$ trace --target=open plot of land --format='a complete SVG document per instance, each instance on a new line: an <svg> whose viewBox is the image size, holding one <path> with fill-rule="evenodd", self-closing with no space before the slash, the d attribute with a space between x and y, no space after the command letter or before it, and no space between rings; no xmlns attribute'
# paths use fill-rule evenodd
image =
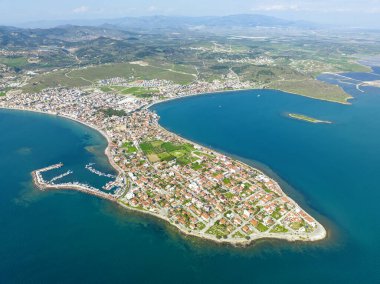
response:
<svg viewBox="0 0 380 284"><path fill-rule="evenodd" d="M132 95L136 97L143 98L150 97L159 92L159 90L151 88L134 87L114 86L101 86L100 88L103 92L110 93L115 93L125 95Z"/></svg>
<svg viewBox="0 0 380 284"><path fill-rule="evenodd" d="M347 104L349 99L353 98L345 92L340 87L312 79L304 79L306 80L286 81L276 81L269 84L270 88L277 89L283 91L312 98L329 101Z"/></svg>
<svg viewBox="0 0 380 284"><path fill-rule="evenodd" d="M289 230L284 227L280 225L277 225L269 232L274 233L284 233L289 232L287 231Z"/></svg>
<svg viewBox="0 0 380 284"><path fill-rule="evenodd" d="M228 237L229 232L226 225L218 224L220 223L215 223L214 225L207 230L207 233L214 235L218 238Z"/></svg>
<svg viewBox="0 0 380 284"><path fill-rule="evenodd" d="M148 66L133 65L128 63L120 63L118 64L109 64L90 67L69 71L55 71L38 76L30 80L30 81L23 89L28 92L37 92L45 88L61 86L70 87L78 87L89 86L96 83L100 80L118 77L146 80L159 79L172 81L181 84L186 84L191 82L194 80L194 76L179 72Z"/></svg>
<svg viewBox="0 0 380 284"><path fill-rule="evenodd" d="M159 140L153 141L147 141L139 145L141 149L152 163L160 161L170 161L176 159L177 163L184 165L188 164L197 160L197 158L191 154L195 151L193 145L189 144L175 144L170 142L166 142Z"/></svg>
<svg viewBox="0 0 380 284"><path fill-rule="evenodd" d="M13 68L21 68L29 64L27 58L23 57L0 57L0 64L3 64Z"/></svg>
<svg viewBox="0 0 380 284"><path fill-rule="evenodd" d="M133 153L137 152L137 148L132 144L134 143L127 141L129 142L125 142L122 146L122 148L126 150L127 153Z"/></svg>

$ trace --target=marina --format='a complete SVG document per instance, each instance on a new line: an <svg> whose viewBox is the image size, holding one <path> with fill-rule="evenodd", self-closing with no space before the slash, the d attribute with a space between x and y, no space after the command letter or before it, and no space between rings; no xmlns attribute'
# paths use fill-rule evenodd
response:
<svg viewBox="0 0 380 284"><path fill-rule="evenodd" d="M94 163L90 163L86 165L85 168L91 172L99 176L110 178L115 178L117 177L111 174L107 174L95 169L96 168L93 168Z"/></svg>
<svg viewBox="0 0 380 284"><path fill-rule="evenodd" d="M65 165L62 163L58 163L32 172L33 180L37 187L41 190L74 190L106 199L112 201L116 201L118 197L124 193L122 189L125 188L124 183L124 179L118 178L114 180L109 182L101 188L104 190L111 191L112 188L117 188L116 194L109 192L107 193L91 185L85 183L75 182L68 182L57 184L55 182L73 173L73 171L69 170L64 173L57 176L53 178L49 181L46 181L43 176L44 173L62 168ZM103 177L108 175L101 173ZM88 165L91 169L91 164Z"/></svg>

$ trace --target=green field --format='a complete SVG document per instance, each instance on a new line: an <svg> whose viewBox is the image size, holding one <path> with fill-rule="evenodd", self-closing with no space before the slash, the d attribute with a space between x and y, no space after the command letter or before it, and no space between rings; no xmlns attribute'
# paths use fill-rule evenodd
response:
<svg viewBox="0 0 380 284"><path fill-rule="evenodd" d="M213 226L208 229L206 233L213 235L215 235L219 240L219 238L223 238L227 237L229 233L226 225L219 224L217 221Z"/></svg>
<svg viewBox="0 0 380 284"><path fill-rule="evenodd" d="M160 161L169 161L176 160L176 162L182 165L186 165L196 161L198 159L192 155L194 150L194 146L186 143L182 144L175 144L170 142L166 142L159 140L152 141L146 141L140 144L140 148L152 163Z"/></svg>
<svg viewBox="0 0 380 284"><path fill-rule="evenodd" d="M90 86L97 83L100 80L112 78L116 77L131 78L134 80L149 80L156 79L169 80L181 84L188 84L194 80L194 76L186 74L154 67L150 66L144 66L134 65L127 63L118 63L116 64L109 64L89 67L82 69L67 71L56 71L40 75L32 79L23 89L25 92L38 92L45 88L62 86L69 87L77 87Z"/></svg>
<svg viewBox="0 0 380 284"><path fill-rule="evenodd" d="M138 87L134 87L128 88L121 86L101 86L100 88L102 92L109 93L115 93L123 95L132 95L136 97L143 98L145 98L150 97L159 92L159 90L155 89Z"/></svg>
<svg viewBox="0 0 380 284"><path fill-rule="evenodd" d="M268 230L268 226L267 228L264 224L261 223L258 223L257 227L255 228L257 229L261 232L264 232Z"/></svg>
<svg viewBox="0 0 380 284"><path fill-rule="evenodd" d="M238 230L235 234L234 233L232 237L235 238L245 238L245 235L243 234L239 231Z"/></svg>
<svg viewBox="0 0 380 284"><path fill-rule="evenodd" d="M0 64L3 64L13 68L21 68L29 64L27 58L23 57L0 57Z"/></svg>
<svg viewBox="0 0 380 284"><path fill-rule="evenodd" d="M0 97L2 97L6 96L6 93L4 92L0 92Z"/></svg>
<svg viewBox="0 0 380 284"><path fill-rule="evenodd" d="M129 142L125 142L122 146L123 149L126 150L127 153L129 154L137 152L137 148L132 144L134 143L127 141Z"/></svg>
<svg viewBox="0 0 380 284"><path fill-rule="evenodd" d="M277 225L269 232L274 233L284 233L289 232L287 231L289 230L284 227L280 225Z"/></svg>
<svg viewBox="0 0 380 284"><path fill-rule="evenodd" d="M101 109L100 112L101 112L106 116L108 117L117 116L121 117L126 115L126 112L123 110L117 110L110 108L106 109Z"/></svg>
<svg viewBox="0 0 380 284"><path fill-rule="evenodd" d="M343 91L343 89L337 86L328 84L314 79L304 79L306 80L286 81L275 81L269 84L269 87L275 89L294 94L322 100L341 103L348 104L348 100L352 98L350 95Z"/></svg>

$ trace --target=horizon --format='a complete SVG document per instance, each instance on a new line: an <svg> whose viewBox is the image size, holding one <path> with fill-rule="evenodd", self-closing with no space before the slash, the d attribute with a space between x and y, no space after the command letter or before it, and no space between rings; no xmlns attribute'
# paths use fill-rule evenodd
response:
<svg viewBox="0 0 380 284"><path fill-rule="evenodd" d="M305 21L325 25L364 28L380 28L380 21L378 21L380 14L380 0L365 0L364 2L335 0L329 1L325 0L315 1L294 1L290 2L282 0L272 1L256 1L252 3L247 3L243 0L231 1L221 1L211 0L197 1L190 4L180 0L173 4L170 0L160 0L156 1L144 0L137 3L132 1L113 0L105 4L100 1L83 0L79 1L69 0L62 3L52 3L46 0L38 0L31 3L25 0L18 1L0 0L0 25L7 26L28 26L36 23L67 22L65 23L84 21L109 20L128 17L159 16L197 17L208 16L224 16L245 14L269 16L294 21Z"/></svg>

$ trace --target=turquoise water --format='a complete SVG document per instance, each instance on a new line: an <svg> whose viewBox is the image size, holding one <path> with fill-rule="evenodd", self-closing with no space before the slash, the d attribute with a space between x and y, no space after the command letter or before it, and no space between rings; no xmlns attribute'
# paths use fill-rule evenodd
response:
<svg viewBox="0 0 380 284"><path fill-rule="evenodd" d="M102 171L113 172L103 153L106 142L100 134L77 123L46 115L0 110L0 269L0 283L72 282L161 283L306 283L380 283L380 226L378 209L380 198L379 177L380 155L380 90L375 88L363 88L367 93L359 93L352 84L344 87L356 97L351 106L322 102L274 91L251 91L194 97L158 105L153 108L160 114L162 125L188 138L258 165L268 173L280 179L286 191L329 229L329 237L326 241L310 244L265 241L243 249L215 245L211 243L183 237L165 224L152 218L129 212L107 201L75 192L40 192L32 187L30 171L62 161L67 168L74 169L73 179L85 180L95 185L105 182L83 170L85 163L94 162ZM316 125L287 118L286 112L297 112L333 121L332 125ZM320 79L335 82L333 78L326 76Z"/></svg>

